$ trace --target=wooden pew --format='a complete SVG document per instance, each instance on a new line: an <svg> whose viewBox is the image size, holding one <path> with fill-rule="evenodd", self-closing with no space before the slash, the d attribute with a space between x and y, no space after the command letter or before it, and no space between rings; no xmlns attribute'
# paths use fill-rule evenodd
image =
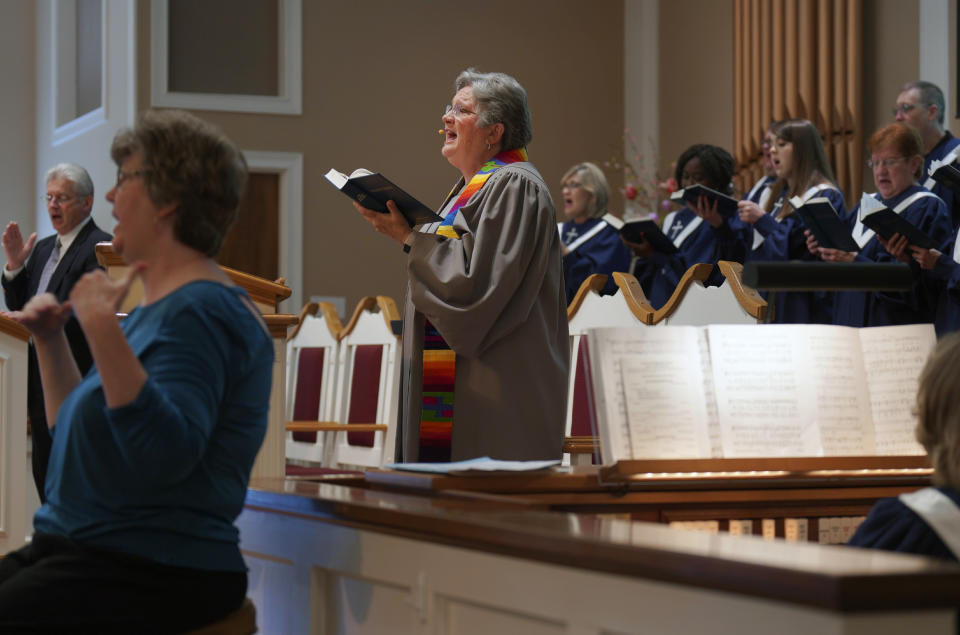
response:
<svg viewBox="0 0 960 635"><path fill-rule="evenodd" d="M924 558L844 548L683 531L609 515L549 513L536 501L496 493L483 485L506 480L538 482L551 494L544 474L524 477L447 477L465 489L421 490L387 484L254 480L239 522L242 548L251 573L249 594L257 606L260 626L266 632L310 632L313 623L339 631L409 633L433 632L588 633L721 633L836 634L954 633L954 619L960 600L960 567ZM596 472L580 475L567 471L552 476L597 484ZM681 497L683 492L661 491L660 497Z"/></svg>
<svg viewBox="0 0 960 635"><path fill-rule="evenodd" d="M258 476L282 477L285 472L285 417L286 341L288 329L300 321L297 315L278 313L279 303L291 295L291 290L284 284L284 280L271 281L226 267L220 267L230 276L234 283L243 287L262 314L274 340L274 363L267 433L251 474ZM120 279L127 275L128 266L125 261L113 251L111 243L100 243L95 247L99 264L104 267L111 278ZM125 314L139 303L143 294L142 285L138 279L133 285L119 312Z"/></svg>

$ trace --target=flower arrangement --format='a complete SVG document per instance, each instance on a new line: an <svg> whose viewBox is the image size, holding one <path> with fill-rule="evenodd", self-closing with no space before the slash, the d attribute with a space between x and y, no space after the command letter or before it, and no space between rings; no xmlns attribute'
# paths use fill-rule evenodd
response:
<svg viewBox="0 0 960 635"><path fill-rule="evenodd" d="M625 150L629 149L630 159L626 156L622 159L616 156L603 163L605 167L612 170L622 170L624 182L624 186L621 191L626 200L624 218L628 220L635 218L647 218L657 221L661 214L665 215L671 208L670 195L679 188L675 178L660 179L658 174L651 175L645 165L643 154L639 152L638 144L628 128L623 135Z"/></svg>

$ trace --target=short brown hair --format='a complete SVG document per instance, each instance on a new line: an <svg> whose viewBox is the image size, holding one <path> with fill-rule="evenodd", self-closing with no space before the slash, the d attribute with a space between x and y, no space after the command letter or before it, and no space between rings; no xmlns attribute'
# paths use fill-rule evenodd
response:
<svg viewBox="0 0 960 635"><path fill-rule="evenodd" d="M934 471L933 480L935 484L960 489L960 405L957 400L957 389L960 382L960 333L954 333L941 339L937 346L928 359L921 374L916 402L917 425L916 430L917 439L927 452Z"/></svg>
<svg viewBox="0 0 960 635"><path fill-rule="evenodd" d="M118 166L127 158L139 152L143 156L142 179L150 199L156 205L175 203L174 236L182 243L211 257L216 256L228 231L236 219L238 207L244 192L247 175L247 167L244 157L232 142L215 127L186 112L177 110L148 110L141 115L133 128L120 131L113 140L110 155Z"/></svg>
<svg viewBox="0 0 960 635"><path fill-rule="evenodd" d="M892 150L908 159L917 156L924 157L923 144L919 132L909 125L899 122L886 125L874 132L869 139L867 148L870 155L879 150ZM923 163L922 161L914 176L918 178L922 177Z"/></svg>

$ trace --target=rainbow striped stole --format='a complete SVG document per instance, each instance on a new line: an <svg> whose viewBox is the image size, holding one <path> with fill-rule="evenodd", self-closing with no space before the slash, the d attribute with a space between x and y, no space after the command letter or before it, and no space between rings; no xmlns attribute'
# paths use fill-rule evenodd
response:
<svg viewBox="0 0 960 635"><path fill-rule="evenodd" d="M527 151L523 148L500 153L484 164L478 172L472 177L444 218L437 230L436 234L455 239L460 237L453 228L453 222L460 208L464 206L474 194L480 190L492 174L499 169L509 164L528 160Z"/></svg>

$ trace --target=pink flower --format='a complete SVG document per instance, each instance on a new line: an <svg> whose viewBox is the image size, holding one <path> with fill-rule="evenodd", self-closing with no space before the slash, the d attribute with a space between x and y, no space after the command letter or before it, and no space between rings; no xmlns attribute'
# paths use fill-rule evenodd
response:
<svg viewBox="0 0 960 635"><path fill-rule="evenodd" d="M660 204L661 209L665 212L669 212L671 207L671 201L668 199L664 199Z"/></svg>

